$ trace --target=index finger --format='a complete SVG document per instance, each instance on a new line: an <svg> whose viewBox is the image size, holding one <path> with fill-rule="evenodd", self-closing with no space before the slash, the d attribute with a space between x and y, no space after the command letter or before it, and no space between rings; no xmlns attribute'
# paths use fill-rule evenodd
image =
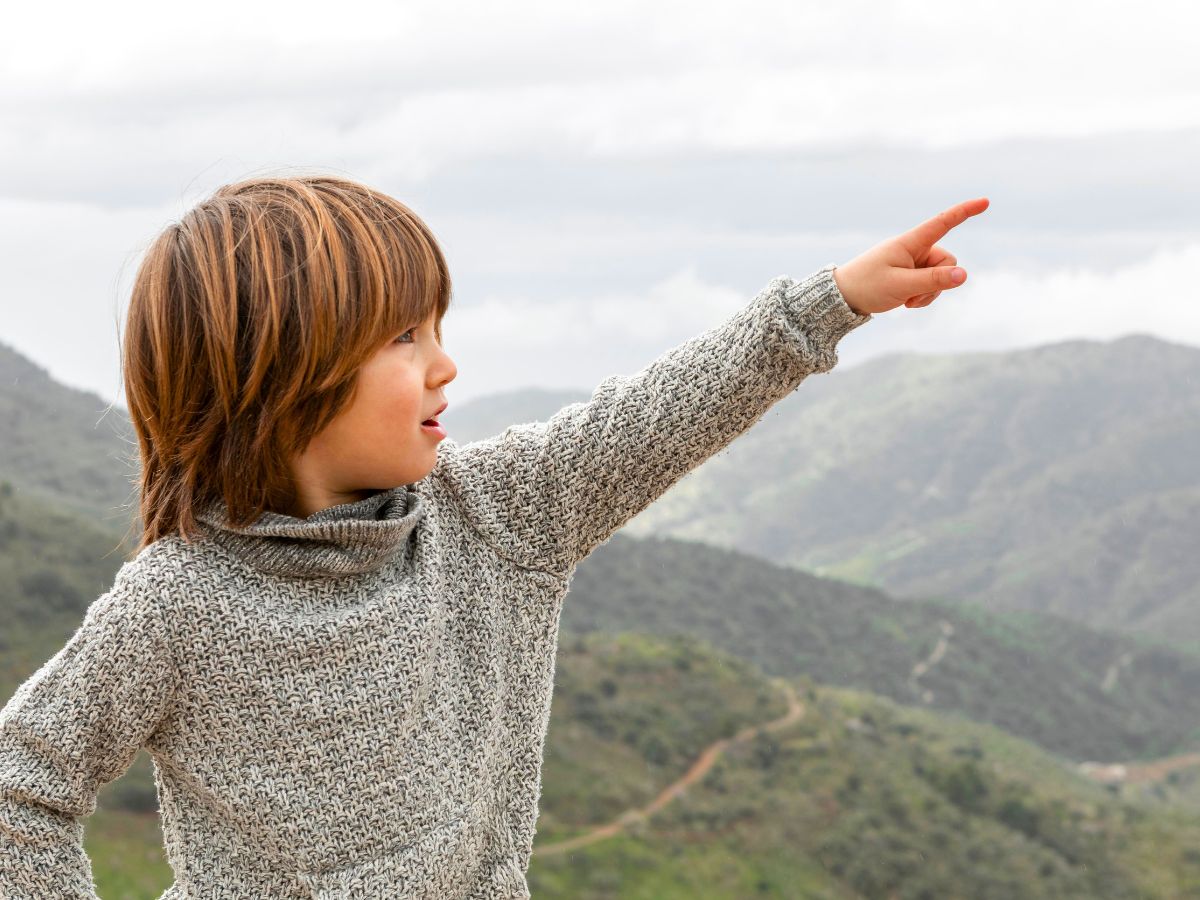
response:
<svg viewBox="0 0 1200 900"><path fill-rule="evenodd" d="M909 251L915 255L928 250L952 229L967 219L984 211L989 205L988 199L984 197L960 203L936 215L900 236L900 240Z"/></svg>

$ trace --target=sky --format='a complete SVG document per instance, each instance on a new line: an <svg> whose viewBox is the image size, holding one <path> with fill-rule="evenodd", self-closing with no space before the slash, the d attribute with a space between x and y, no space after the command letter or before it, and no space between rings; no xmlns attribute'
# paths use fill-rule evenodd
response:
<svg viewBox="0 0 1200 900"><path fill-rule="evenodd" d="M828 263L842 263L965 199L987 196L992 206L941 240L970 276L927 308L881 313L838 345L841 370L885 354L999 351L1081 338L1105 342L1135 332L1200 347L1200 173L1200 54L1194 53L1200 7L1182 2L860 2L632 2L234 3L218 0L196 8L125 2L72 8L22 3L8 10L0 44L0 339L65 383L124 407L119 343L129 291L143 251L158 232L221 184L256 175L325 172L364 181L409 205L432 228L448 258L455 289L442 334L459 376L444 389L450 404L527 386L590 391L606 375L635 372L675 344L725 320L779 274L799 279Z"/></svg>

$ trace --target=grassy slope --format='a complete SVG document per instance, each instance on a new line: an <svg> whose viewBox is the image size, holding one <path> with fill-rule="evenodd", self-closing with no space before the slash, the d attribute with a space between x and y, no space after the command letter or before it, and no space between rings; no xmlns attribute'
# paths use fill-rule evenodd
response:
<svg viewBox="0 0 1200 900"><path fill-rule="evenodd" d="M777 676L808 675L821 682L860 688L904 702L961 712L1078 759L1113 761L1156 756L1194 746L1200 714L1200 658L1142 638L1097 630L1068 620L1031 613L995 614L979 607L947 602L898 601L872 589L823 578L732 551L671 539L634 539L618 534L579 566L561 618L563 632L636 630L659 635L682 633L696 636ZM915 665L929 658L945 634L943 622L954 629L943 657L916 680L911 677ZM1106 687L1110 667L1124 659L1117 678Z"/></svg>

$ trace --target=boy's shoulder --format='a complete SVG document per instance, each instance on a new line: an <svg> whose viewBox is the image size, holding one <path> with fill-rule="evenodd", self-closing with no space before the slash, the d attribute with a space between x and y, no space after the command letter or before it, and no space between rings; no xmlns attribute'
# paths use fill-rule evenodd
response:
<svg viewBox="0 0 1200 900"><path fill-rule="evenodd" d="M486 439L463 442L447 437L438 443L436 462L430 472L409 488L432 506L435 513L448 514L460 514L476 502L479 489L485 487L481 482L490 475L481 464L480 456L497 453L496 443L502 439L498 435Z"/></svg>
<svg viewBox="0 0 1200 900"><path fill-rule="evenodd" d="M501 430L486 437L461 442L448 436L438 443L436 461L430 472L414 486L418 491L423 487L434 492L449 485L460 487L476 478L491 478L503 467L506 460L515 457L537 445L531 439L544 433L546 426L545 421L529 421L507 425Z"/></svg>
<svg viewBox="0 0 1200 900"><path fill-rule="evenodd" d="M107 593L131 606L147 605L161 609L166 595L181 584L186 568L194 557L193 548L177 536L168 535L143 548L131 559L124 562L115 574L112 589Z"/></svg>
<svg viewBox="0 0 1200 900"><path fill-rule="evenodd" d="M190 552L190 546L176 535L166 535L143 548L131 559L125 562L118 571L117 578L152 582L165 577L169 578L178 574L187 563Z"/></svg>
<svg viewBox="0 0 1200 900"><path fill-rule="evenodd" d="M110 631L115 634L142 634L159 627L163 617L166 596L172 584L178 584L179 562L176 552L161 540L141 550L134 558L123 563L115 574L111 587L92 601L85 611L79 630L83 632Z"/></svg>

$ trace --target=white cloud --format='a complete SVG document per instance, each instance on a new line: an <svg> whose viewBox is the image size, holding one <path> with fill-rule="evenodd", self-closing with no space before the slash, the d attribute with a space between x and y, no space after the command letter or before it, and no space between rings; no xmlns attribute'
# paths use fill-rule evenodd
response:
<svg viewBox="0 0 1200 900"><path fill-rule="evenodd" d="M148 181L171 190L226 160L235 168L294 162L346 166L374 178L417 178L494 155L680 158L698 154L845 147L856 142L935 149L1027 136L1088 136L1130 130L1178 130L1200 127L1200 56L1191 51L1200 16L1193 5L1159 0L1140 4L1137 16L1114 4L1023 1L965 6L949 2L852 2L827 7L779 2L697 6L673 2L588 5L539 3L350 4L332 16L324 6L215 3L202 14L164 22L160 6L82 7L66 22L55 8L24 4L0 37L0 105L7 125L0 135L0 188L20 196L57 195L63 173L78 169L127 192Z"/></svg>
<svg viewBox="0 0 1200 900"><path fill-rule="evenodd" d="M1200 292L1193 273L1200 271L1200 242L1166 249L1103 272L1071 264L1041 272L968 267L969 279L962 287L943 292L930 306L889 318L889 343L925 353L1012 349L1077 338L1107 341L1135 332L1153 335L1172 342L1200 346Z"/></svg>
<svg viewBox="0 0 1200 900"><path fill-rule="evenodd" d="M878 316L848 336L839 348L839 368L844 370L883 353L910 352L929 354L1016 349L1075 338L1109 341L1135 331L1200 348L1200 297L1192 274L1200 269L1200 243L1194 243L1106 272L1072 266L1036 273L968 265L969 279L962 287L943 292L930 306L919 309L900 308ZM663 351L720 322L752 299L757 288L748 291L701 281L692 270L682 270L638 293L611 293L546 302L490 296L475 306L451 311L446 320L446 346L458 365L459 375L447 394L462 399L523 386L572 387L587 391L608 374L636 372ZM792 277L801 278L809 272L796 270Z"/></svg>
<svg viewBox="0 0 1200 900"><path fill-rule="evenodd" d="M1193 316L1197 136L1200 130L1200 56L1192 52L1200 11L1194 4L1149 0L1132 15L1125 4L850 0L842 4L633 2L371 3L213 3L187 11L127 0L114 6L14 5L0 34L0 260L5 276L0 335L64 380L119 399L117 328L140 249L169 220L221 182L286 166L338 171L393 192L426 216L448 249L456 282L461 392L534 384L585 387L612 371L629 371L730 311L772 277L843 259L956 199L987 195L995 209L949 244L973 275L970 283L924 311L901 311L851 340L842 363L901 346L945 351L1142 331L1200 344ZM1155 284L1154 315L1146 315L1145 284Z"/></svg>
<svg viewBox="0 0 1200 900"><path fill-rule="evenodd" d="M547 353L563 346L589 347L591 357L611 352L603 349L614 342L636 346L666 346L718 322L746 302L742 292L729 287L704 283L691 268L650 286L643 292L604 292L585 298L568 298L553 302L536 301L526 297L488 296L481 302L450 311L446 320L447 340L473 355L490 352L488 348L498 346L529 354Z"/></svg>
<svg viewBox="0 0 1200 900"><path fill-rule="evenodd" d="M95 391L108 401L116 400L120 386L118 328L137 261L155 231L169 220L168 209L106 209L83 203L47 203L0 198L0 264L5 272L0 338L49 370L54 378L69 385Z"/></svg>

